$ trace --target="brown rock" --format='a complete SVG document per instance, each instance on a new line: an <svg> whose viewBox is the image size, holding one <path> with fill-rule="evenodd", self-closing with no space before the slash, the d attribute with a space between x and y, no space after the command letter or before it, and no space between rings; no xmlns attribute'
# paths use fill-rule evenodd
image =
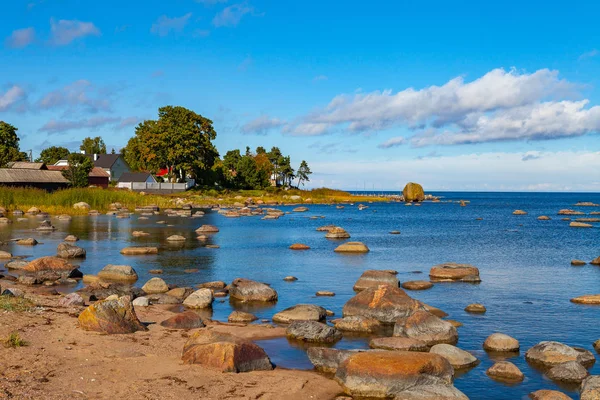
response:
<svg viewBox="0 0 600 400"><path fill-rule="evenodd" d="M540 216L536 219L541 220L551 220L551 218L547 216L546 216L542 215L544 216Z"/></svg>
<svg viewBox="0 0 600 400"><path fill-rule="evenodd" d="M370 251L368 247L364 244L361 242L347 242L345 243L340 245L333 251L340 253L366 253Z"/></svg>
<svg viewBox="0 0 600 400"><path fill-rule="evenodd" d="M61 258L49 256L36 259L32 261L23 268L24 271L32 272L45 271L64 271L73 270L74 266L65 260Z"/></svg>
<svg viewBox="0 0 600 400"><path fill-rule="evenodd" d="M157 254L158 252L158 248L156 247L134 246L130 246L132 247L127 247L123 249L122 249L120 253L124 255L140 255Z"/></svg>
<svg viewBox="0 0 600 400"><path fill-rule="evenodd" d="M437 265L431 268L429 275L431 280L434 282L452 282L456 281L469 282L480 282L479 272L478 268L468 264L446 263Z"/></svg>
<svg viewBox="0 0 600 400"><path fill-rule="evenodd" d="M402 288L409 290L425 290L429 289L434 286L431 282L427 281L418 280L416 281L408 281L401 284Z"/></svg>
<svg viewBox="0 0 600 400"><path fill-rule="evenodd" d="M449 344L440 343L442 344L437 344L431 347L430 353L438 354L447 359L450 363L455 369L465 369L470 368L476 366L479 362L479 360L469 353L459 348Z"/></svg>
<svg viewBox="0 0 600 400"><path fill-rule="evenodd" d="M372 339L369 343L369 347L374 349L378 349L400 351L416 351L425 352L429 351L429 347L426 342L417 339L398 337L384 337L382 338L376 338Z"/></svg>
<svg viewBox="0 0 600 400"><path fill-rule="evenodd" d="M581 304L596 305L600 304L600 294L597 294L593 295L585 295L574 298L573 297L570 301L574 303Z"/></svg>
<svg viewBox="0 0 600 400"><path fill-rule="evenodd" d="M593 225L586 223L579 222L573 221L574 222L570 222L569 226L571 227L578 228L592 228L593 226Z"/></svg>
<svg viewBox="0 0 600 400"><path fill-rule="evenodd" d="M16 244L21 245L30 246L34 246L38 244L37 240L33 238L29 238L25 239L21 239L16 241Z"/></svg>
<svg viewBox="0 0 600 400"><path fill-rule="evenodd" d="M128 282L133 282L137 281L138 277L137 273L131 266L125 265L114 265L110 264L106 265L98 274L99 279Z"/></svg>
<svg viewBox="0 0 600 400"><path fill-rule="evenodd" d="M241 278L236 278L230 286L229 291L230 297L241 301L249 301L272 302L277 301L278 296L276 291L267 285L263 283Z"/></svg>
<svg viewBox="0 0 600 400"><path fill-rule="evenodd" d="M486 351L501 352L515 352L519 351L520 347L519 341L511 337L511 336L500 333L494 333L487 337L484 342L483 347Z"/></svg>
<svg viewBox="0 0 600 400"><path fill-rule="evenodd" d="M336 329L323 323L315 321L298 320L291 323L286 330L286 337L289 339L300 340L298 341L317 343L334 343L338 341L342 338L342 334Z"/></svg>
<svg viewBox="0 0 600 400"><path fill-rule="evenodd" d="M382 329L382 325L379 321L375 319L358 315L354 316L346 317L332 321L335 327L340 330L345 331L354 332L369 333L373 333L378 331Z"/></svg>
<svg viewBox="0 0 600 400"><path fill-rule="evenodd" d="M596 258L590 262L590 264L595 265L596 265L600 266L600 256Z"/></svg>
<svg viewBox="0 0 600 400"><path fill-rule="evenodd" d="M202 288L206 288L215 290L219 290L223 289L227 286L225 282L221 281L211 281L209 282L205 282L198 285L196 287L200 289Z"/></svg>
<svg viewBox="0 0 600 400"><path fill-rule="evenodd" d="M571 265L574 266L583 266L587 264L585 261L575 259L571 261Z"/></svg>
<svg viewBox="0 0 600 400"><path fill-rule="evenodd" d="M273 322L284 323L290 323L294 321L323 321L326 317L326 310L322 307L309 304L300 304L288 308L280 312L276 313L273 317Z"/></svg>
<svg viewBox="0 0 600 400"><path fill-rule="evenodd" d="M589 377L589 372L582 365L576 361L567 361L569 362L562 363L551 368L547 373L547 377L554 381L570 383L575 383L580 384L588 375Z"/></svg>
<svg viewBox="0 0 600 400"><path fill-rule="evenodd" d="M526 211L520 210L515 210L513 213L513 215L526 215L527 213Z"/></svg>
<svg viewBox="0 0 600 400"><path fill-rule="evenodd" d="M132 333L141 330L143 331L148 330L138 319L129 296L117 297L116 298L103 300L98 301L85 309L78 317L79 326L84 330L101 332L111 334L115 334Z"/></svg>
<svg viewBox="0 0 600 400"><path fill-rule="evenodd" d="M205 326L205 325L200 315L192 311L188 311L181 313L177 314L161 322L160 325L167 328L176 329L192 329L201 328Z"/></svg>
<svg viewBox="0 0 600 400"><path fill-rule="evenodd" d="M552 390L539 390L529 394L530 399L535 400L572 400L572 398L561 392Z"/></svg>
<svg viewBox="0 0 600 400"><path fill-rule="evenodd" d="M469 304L464 310L469 313L483 314L484 313L487 311L485 306L481 304L477 303L472 303L474 304Z"/></svg>
<svg viewBox="0 0 600 400"><path fill-rule="evenodd" d="M247 323L255 321L258 319L255 315L250 313L239 311L234 311L228 316L228 321L234 323Z"/></svg>
<svg viewBox="0 0 600 400"><path fill-rule="evenodd" d="M211 233L215 233L219 232L219 230L216 226L212 225L202 225L202 226L197 229L196 228L196 233L204 233L202 234Z"/></svg>
<svg viewBox="0 0 600 400"><path fill-rule="evenodd" d="M498 361L486 371L486 374L492 378L503 381L518 382L524 380L524 374L520 371L518 367L512 363L507 361Z"/></svg>
<svg viewBox="0 0 600 400"><path fill-rule="evenodd" d="M600 399L600 376L594 375L596 376L590 376L585 379L582 383L580 389L580 400L596 400Z"/></svg>
<svg viewBox="0 0 600 400"><path fill-rule="evenodd" d="M344 350L326 347L318 347L312 346L308 348L307 353L309 359L314 366L316 370L328 373L335 373L340 363L347 359L349 356L365 350Z"/></svg>
<svg viewBox="0 0 600 400"><path fill-rule="evenodd" d="M551 341L543 341L530 348L526 353L525 357L528 362L545 367L551 367L570 361L576 361L586 367L595 364L595 357L587 350L572 347L559 342Z"/></svg>
<svg viewBox="0 0 600 400"><path fill-rule="evenodd" d="M381 285L389 285L394 287L398 287L399 282L396 276L396 273L386 270L366 270L356 282L353 288L356 291L361 291L370 288L376 288Z"/></svg>
<svg viewBox="0 0 600 400"><path fill-rule="evenodd" d="M342 228L340 227L332 227L327 230L327 234L325 236L326 238L333 239L345 239L350 238L350 234Z"/></svg>
<svg viewBox="0 0 600 400"><path fill-rule="evenodd" d="M169 291L169 288L163 279L155 277L147 281L142 287L143 291L148 294L165 293Z"/></svg>
<svg viewBox="0 0 600 400"><path fill-rule="evenodd" d="M455 345L458 340L458 334L455 327L450 323L439 318L424 310L415 312L410 316L402 320L398 320L394 326L394 336L401 337L407 337L421 340L425 342L430 346L442 343Z"/></svg>
<svg viewBox="0 0 600 400"><path fill-rule="evenodd" d="M294 243L296 244L292 244L289 248L292 250L307 250L311 248L307 245L299 243Z"/></svg>
<svg viewBox="0 0 600 400"><path fill-rule="evenodd" d="M421 185L417 183L410 182L405 185L403 192L404 202L420 202L425 199L425 195L423 189Z"/></svg>
<svg viewBox="0 0 600 400"><path fill-rule="evenodd" d="M375 319L381 322L390 324L399 319L408 317L420 310L424 310L423 305L419 302L411 298L400 288L386 285L382 285L375 288L365 289L357 294L346 303L343 308L343 317L359 315L366 317Z"/></svg>

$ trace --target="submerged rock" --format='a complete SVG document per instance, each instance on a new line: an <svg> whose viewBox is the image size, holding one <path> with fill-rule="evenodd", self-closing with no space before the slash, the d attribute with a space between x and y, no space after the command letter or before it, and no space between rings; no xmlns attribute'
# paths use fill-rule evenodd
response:
<svg viewBox="0 0 600 400"><path fill-rule="evenodd" d="M315 321L293 321L288 327L286 331L286 336L290 339L298 340L306 342L327 343L334 343L338 341L342 338L342 334L336 329L323 323Z"/></svg>
<svg viewBox="0 0 600 400"><path fill-rule="evenodd" d="M361 291L370 288L376 288L381 285L389 285L394 287L398 287L399 283L395 273L388 270L367 270L362 274L353 287L354 291Z"/></svg>
<svg viewBox="0 0 600 400"><path fill-rule="evenodd" d="M230 297L242 301L249 301L272 302L277 301L278 296L276 291L267 285L256 281L240 278L236 278L231 284L229 290Z"/></svg>
<svg viewBox="0 0 600 400"><path fill-rule="evenodd" d="M516 382L524 380L524 374L520 371L518 367L512 363L507 361L498 361L486 371L486 374L492 378L498 380Z"/></svg>
<svg viewBox="0 0 600 400"><path fill-rule="evenodd" d="M595 363L595 358L592 353L586 350L569 346L559 342L551 341L543 341L530 348L526 353L525 357L528 362L546 367L551 367L570 361L576 361L584 366L589 367Z"/></svg>
<svg viewBox="0 0 600 400"><path fill-rule="evenodd" d="M397 287L385 285L381 285L376 288L365 289L350 299L343 307L343 317L356 316L362 316L375 319L383 323L392 324L397 320L408 317L420 310L424 310L423 304L411 298L401 289Z"/></svg>
<svg viewBox="0 0 600 400"><path fill-rule="evenodd" d="M130 246L132 247L127 247L123 249L122 249L120 253L124 255L140 255L157 254L158 252L158 248L156 247L134 246Z"/></svg>
<svg viewBox="0 0 600 400"><path fill-rule="evenodd" d="M21 245L30 246L34 246L38 244L37 240L33 238L27 238L25 239L21 239L16 241L16 244Z"/></svg>
<svg viewBox="0 0 600 400"><path fill-rule="evenodd" d="M288 308L280 312L276 313L273 317L273 322L284 323L289 323L295 321L323 321L326 317L326 311L323 307L307 304L300 304Z"/></svg>
<svg viewBox="0 0 600 400"><path fill-rule="evenodd" d="M132 333L140 330L144 331L148 329L139 321L128 295L116 298L98 301L87 308L80 314L78 318L79 326L84 330L101 332L111 334L115 334Z"/></svg>
<svg viewBox="0 0 600 400"><path fill-rule="evenodd" d="M442 343L455 345L458 340L458 334L455 327L451 324L426 311L417 311L410 316L402 320L398 320L394 326L394 336L403 337L407 337L421 340L425 342L430 346Z"/></svg>
<svg viewBox="0 0 600 400"><path fill-rule="evenodd" d="M471 282L475 283L480 281L479 269L469 264L446 263L437 265L431 268L429 275L431 280L435 282L453 282L457 281L466 282Z"/></svg>

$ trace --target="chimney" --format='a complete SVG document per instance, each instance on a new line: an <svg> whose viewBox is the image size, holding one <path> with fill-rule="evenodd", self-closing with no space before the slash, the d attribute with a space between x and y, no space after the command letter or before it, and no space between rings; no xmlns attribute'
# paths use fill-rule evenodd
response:
<svg viewBox="0 0 600 400"><path fill-rule="evenodd" d="M95 154L94 152L93 159L95 161L97 161L98 157L98 154Z"/></svg>

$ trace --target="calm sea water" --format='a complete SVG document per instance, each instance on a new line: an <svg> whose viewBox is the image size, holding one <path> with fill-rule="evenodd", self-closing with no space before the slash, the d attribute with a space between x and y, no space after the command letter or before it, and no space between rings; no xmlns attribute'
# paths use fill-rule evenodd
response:
<svg viewBox="0 0 600 400"><path fill-rule="evenodd" d="M408 293L413 297L440 308L462 323L458 346L473 353L482 361L477 367L456 377L455 385L472 399L523 399L532 391L544 388L562 390L574 398L579 396L573 388L559 387L525 362L523 353L541 340L555 340L593 350L592 343L600 337L600 307L571 304L568 299L581 295L600 293L600 268L595 266L571 267L570 260L575 258L589 261L600 255L600 223L592 229L573 229L556 214L560 208L572 208L577 201L600 202L600 194L514 193L446 193L437 193L447 200L466 199L472 201L466 208L454 203L425 203L420 207L407 207L399 203L370 204L368 209L359 211L355 205L341 210L325 205L311 205L307 213L294 213L275 220L262 220L258 217L227 218L211 212L199 219L157 216L144 220L109 217L75 217L69 222L53 221L58 231L42 235L33 230L39 221L35 218L0 227L0 242L17 237L34 237L44 244L31 248L13 245L2 247L14 254L35 257L54 254L57 244L69 233L81 237L77 244L87 249L87 258L80 263L83 273L95 274L106 264L130 264L138 271L140 287L150 276L148 270L162 267L167 283L189 286L212 280L231 281L239 276L270 283L279 292L279 301L273 306L245 308L262 318L271 318L274 313L298 303L313 303L334 311L338 317L345 302L354 295L352 285L365 269L397 269L401 281L425 279L431 266L448 261L472 264L480 268L482 283L477 285L457 283L436 284L431 290ZM505 385L489 379L484 372L494 361L481 349L484 339L493 332L503 332L521 340L521 355L510 358L526 375L525 381L516 385ZM304 349L283 339L260 342L278 366L311 369ZM371 252L363 255L336 254L332 250L341 242L328 240L315 228L327 224L342 225L357 240L369 245ZM220 249L203 248L193 231L202 224L216 224L221 230L209 240ZM132 245L153 245L162 247L159 255L139 257L122 256L119 249ZM227 299L217 299L214 305L213 319L224 320L234 308ZM336 348L367 348L368 337L344 337ZM484 315L473 315L462 311L466 305L473 302L483 303L489 311ZM189 239L183 247L169 247L164 240L172 234L184 235ZM298 241L312 246L310 251L290 251L287 246ZM329 298L314 297L316 290L332 290L337 296ZM146 238L131 238L132 230L144 230L152 234ZM512 216L514 209L528 210L527 216ZM282 281L289 274L300 279L292 283ZM577 207L584 212L600 211L597 207ZM552 221L537 221L539 215L549 215ZM600 362L590 372L600 375ZM390 230L401 230L401 235L389 235ZM195 273L184 273L189 268L200 269ZM171 227L156 223L164 219ZM289 212L294 207L279 207Z"/></svg>

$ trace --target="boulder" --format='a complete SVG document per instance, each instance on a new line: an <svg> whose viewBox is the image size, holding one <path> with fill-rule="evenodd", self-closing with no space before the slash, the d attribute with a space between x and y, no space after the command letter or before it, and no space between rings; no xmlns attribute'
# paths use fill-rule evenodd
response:
<svg viewBox="0 0 600 400"><path fill-rule="evenodd" d="M458 281L467 282L480 282L479 269L473 266L468 264L446 263L437 265L431 268L429 275L431 280L434 282L454 282Z"/></svg>
<svg viewBox="0 0 600 400"><path fill-rule="evenodd" d="M253 314L241 311L234 311L229 315L228 320L228 322L235 323L249 323L257 320L258 318Z"/></svg>
<svg viewBox="0 0 600 400"><path fill-rule="evenodd" d="M40 214L41 212L41 210L37 207L32 207L28 209L27 214L34 215Z"/></svg>
<svg viewBox="0 0 600 400"><path fill-rule="evenodd" d="M102 281L97 281L99 282L89 284L89 285L78 290L77 291L85 300L94 301L108 298L109 296L116 295L117 297L124 296L130 296L131 298L135 298L144 294L139 288L132 287L131 285L123 283L114 283Z"/></svg>
<svg viewBox="0 0 600 400"><path fill-rule="evenodd" d="M399 319L408 317L418 311L424 309L423 305L419 302L411 298L401 289L397 287L386 285L381 285L376 288L365 289L350 299L343 307L343 316L346 317L358 315L375 319L383 323L391 324Z"/></svg>
<svg viewBox="0 0 600 400"><path fill-rule="evenodd" d="M364 243L360 242L347 242L345 243L340 245L334 249L335 252L342 253L366 253L370 251L369 249Z"/></svg>
<svg viewBox="0 0 600 400"><path fill-rule="evenodd" d="M169 288L164 280L160 278L154 277L147 281L142 287L143 291L148 294L165 293L169 291Z"/></svg>
<svg viewBox="0 0 600 400"><path fill-rule="evenodd" d="M75 203L73 206L74 209L79 209L88 210L91 208L89 204L85 202L77 202L79 203Z"/></svg>
<svg viewBox="0 0 600 400"><path fill-rule="evenodd" d="M591 228L594 226L591 224L581 222L573 221L574 222L570 222L569 226L571 227L578 228Z"/></svg>
<svg viewBox="0 0 600 400"><path fill-rule="evenodd" d="M0 251L0 259L10 259L12 258L12 254L10 252L4 251Z"/></svg>
<svg viewBox="0 0 600 400"><path fill-rule="evenodd" d="M344 331L352 332L369 333L373 333L378 331L382 329L383 325L376 319L367 317L360 315L355 315L338 319L333 321L335 328Z"/></svg>
<svg viewBox="0 0 600 400"><path fill-rule="evenodd" d="M370 351L368 352L358 352L349 356L339 364L335 376L335 380L342 385L345 393L355 397L377 398L416 399L468 399L464 395L452 387L453 369L447 360L437 354L417 352L391 351ZM419 393L427 396L418 397ZM458 392L451 395L454 391Z"/></svg>
<svg viewBox="0 0 600 400"><path fill-rule="evenodd" d="M328 232L337 227L334 225L324 225L326 226L321 226L317 228L316 227L316 231L323 232Z"/></svg>
<svg viewBox="0 0 600 400"><path fill-rule="evenodd" d="M278 296L276 291L267 285L259 282L241 278L237 278L230 284L229 290L230 298L248 302L256 301L263 302L272 302L277 301Z"/></svg>
<svg viewBox="0 0 600 400"><path fill-rule="evenodd" d="M148 307L150 304L148 297L142 296L140 297L135 298L132 303L134 307Z"/></svg>
<svg viewBox="0 0 600 400"><path fill-rule="evenodd" d="M571 261L571 265L574 266L583 266L587 264L585 261L581 260L579 260L575 259Z"/></svg>
<svg viewBox="0 0 600 400"><path fill-rule="evenodd" d="M166 295L182 300L186 299L188 296L194 292L194 289L190 287L178 287L170 290L166 292Z"/></svg>
<svg viewBox="0 0 600 400"><path fill-rule="evenodd" d="M585 379L582 383L580 389L580 400L596 400L600 399L600 376L594 375L596 376L590 376Z"/></svg>
<svg viewBox="0 0 600 400"><path fill-rule="evenodd" d="M219 230L216 226L212 225L203 225L197 229L196 230L195 232L198 233L204 233L202 234L211 233L215 233L219 232Z"/></svg>
<svg viewBox="0 0 600 400"><path fill-rule="evenodd" d="M69 243L63 242L58 245L57 250L57 257L69 259L76 258L86 258L86 252L83 248L73 245Z"/></svg>
<svg viewBox="0 0 600 400"><path fill-rule="evenodd" d="M359 278L354 285L353 289L356 291L361 291L370 288L376 288L381 285L389 285L394 287L398 287L399 283L395 273L391 271L387 270L366 270Z"/></svg>
<svg viewBox="0 0 600 400"><path fill-rule="evenodd" d="M522 210L516 210L511 214L516 215L527 215L527 212Z"/></svg>
<svg viewBox="0 0 600 400"><path fill-rule="evenodd" d="M88 307L79 315L78 319L79 325L83 330L101 332L111 334L122 334L148 330L138 319L129 296L120 297L98 301Z"/></svg>
<svg viewBox="0 0 600 400"><path fill-rule="evenodd" d="M536 219L544 221L547 220L551 220L551 218L547 216L544 215L540 216Z"/></svg>
<svg viewBox="0 0 600 400"><path fill-rule="evenodd" d="M544 367L551 367L570 361L576 361L584 366L589 367L595 363L595 357L587 350L572 347L559 342L551 341L542 341L531 348L527 351L525 357L528 362Z"/></svg>
<svg viewBox="0 0 600 400"><path fill-rule="evenodd" d="M492 378L503 381L518 382L524 380L524 374L520 371L518 367L512 363L507 361L498 361L487 370L486 374Z"/></svg>
<svg viewBox="0 0 600 400"><path fill-rule="evenodd" d="M582 366L579 362L575 361L567 361L569 362L562 363L551 368L547 373L547 377L554 381L569 383L581 383L589 374L585 367Z"/></svg>
<svg viewBox="0 0 600 400"><path fill-rule="evenodd" d="M179 235L172 235L166 238L168 239L165 239L169 242L185 242L186 240L187 239L183 236Z"/></svg>
<svg viewBox="0 0 600 400"><path fill-rule="evenodd" d="M251 341L239 338L226 333L222 333L206 330L199 330L190 337L184 346L182 358L184 364L200 364L204 366L218 369L224 372L246 372L260 370L272 370L273 368L269 358L263 349Z"/></svg>
<svg viewBox="0 0 600 400"><path fill-rule="evenodd" d="M183 306L190 308L212 308L212 303L214 299L213 294L211 290L206 288L202 288L204 289L199 289L189 295L183 302Z"/></svg>
<svg viewBox="0 0 600 400"><path fill-rule="evenodd" d="M16 241L16 245L34 246L38 244L37 240L33 238L27 238L25 239L20 239Z"/></svg>
<svg viewBox="0 0 600 400"><path fill-rule="evenodd" d="M224 289L227 285L225 282L221 281L211 281L209 282L205 282L197 285L196 287L200 289L201 288L206 288L215 290L219 290Z"/></svg>
<svg viewBox="0 0 600 400"><path fill-rule="evenodd" d="M515 352L519 351L520 347L519 341L511 337L511 336L500 333L494 333L487 337L484 342L483 347L486 351L497 352Z"/></svg>
<svg viewBox="0 0 600 400"><path fill-rule="evenodd" d="M305 342L326 343L334 343L338 341L342 338L342 334L336 329L323 323L315 321L294 321L287 327L286 334L287 338Z"/></svg>
<svg viewBox="0 0 600 400"><path fill-rule="evenodd" d="M24 298L25 294L23 290L16 288L9 288L3 287L5 288L1 289L0 294L2 296L13 297L17 297Z"/></svg>
<svg viewBox="0 0 600 400"><path fill-rule="evenodd" d="M47 231L47 232L56 230L56 229L51 223L49 220L45 220L40 223L40 225L35 229L38 231Z"/></svg>
<svg viewBox="0 0 600 400"><path fill-rule="evenodd" d="M409 281L402 283L401 287L408 290L425 290L429 289L434 286L433 285L432 283L428 281L417 280L415 281Z"/></svg>
<svg viewBox="0 0 600 400"><path fill-rule="evenodd" d="M73 235L69 235L62 239L66 242L74 242L79 241L79 238L77 236Z"/></svg>
<svg viewBox="0 0 600 400"><path fill-rule="evenodd" d="M158 253L158 249L157 247L135 246L130 246L132 247L128 247L121 249L120 253L124 255L141 255L156 254Z"/></svg>
<svg viewBox="0 0 600 400"><path fill-rule="evenodd" d="M22 260L14 260L5 264L4 267L8 269L21 270L25 268L29 263L29 262ZM3 257L1 256L0 256L1 259Z"/></svg>
<svg viewBox="0 0 600 400"><path fill-rule="evenodd" d="M75 267L64 259L56 257L51 256L47 256L36 259L28 263L22 270L29 272L48 271L71 271Z"/></svg>
<svg viewBox="0 0 600 400"><path fill-rule="evenodd" d="M581 304L596 305L600 304L600 294L597 294L593 295L585 295L574 298L573 297L570 301L577 304Z"/></svg>
<svg viewBox="0 0 600 400"><path fill-rule="evenodd" d="M394 332L392 336L412 338L422 340L431 346L442 343L455 345L458 340L458 334L456 328L451 324L426 311L422 310L416 312L404 319L398 320L394 326Z"/></svg>
<svg viewBox="0 0 600 400"><path fill-rule="evenodd" d="M274 322L283 323L290 323L294 321L323 321L326 317L326 310L322 307L316 305L306 304L300 304L288 308L275 314L272 318Z"/></svg>
<svg viewBox="0 0 600 400"><path fill-rule="evenodd" d="M529 398L533 400L572 400L572 398L561 392L552 390L539 390L529 394ZM592 400L591 398L587 400Z"/></svg>
<svg viewBox="0 0 600 400"><path fill-rule="evenodd" d="M138 277L137 273L131 266L125 265L116 265L108 264L98 273L98 277L101 279L114 281L133 282L137 281Z"/></svg>
<svg viewBox="0 0 600 400"><path fill-rule="evenodd" d="M470 304L463 310L469 313L483 314L484 313L487 311L485 306L481 304L477 303L472 303L474 304Z"/></svg>
<svg viewBox="0 0 600 400"><path fill-rule="evenodd" d="M441 343L443 344L437 344L431 347L430 353L438 354L443 357L446 358L455 369L465 369L470 368L476 366L479 362L479 360L469 353L459 348L452 345Z"/></svg>
<svg viewBox="0 0 600 400"><path fill-rule="evenodd" d="M58 304L59 306L64 307L84 306L85 304L84 300L78 293L74 292L73 292L59 299Z"/></svg>
<svg viewBox="0 0 600 400"><path fill-rule="evenodd" d="M289 282L297 281L299 279L293 276L287 276L283 278L284 281Z"/></svg>
<svg viewBox="0 0 600 400"><path fill-rule="evenodd" d="M302 207L297 207L292 210L294 212L305 212L309 210L307 207L301 206Z"/></svg>
<svg viewBox="0 0 600 400"><path fill-rule="evenodd" d="M346 239L350 238L350 234L342 228L340 227L332 227L327 230L327 234L325 236L326 238L333 239Z"/></svg>
<svg viewBox="0 0 600 400"><path fill-rule="evenodd" d="M403 192L404 202L420 202L424 200L425 196L423 188L420 184L411 182L410 182L405 185Z"/></svg>
<svg viewBox="0 0 600 400"><path fill-rule="evenodd" d="M426 342L417 339L397 337L383 337L381 338L376 338L372 339L369 343L369 347L374 349L378 349L398 351L418 351L425 352L429 351L429 347Z"/></svg>
<svg viewBox="0 0 600 400"><path fill-rule="evenodd" d="M306 250L310 249L310 246L303 244L299 243L295 243L290 246L289 249L294 250Z"/></svg>
<svg viewBox="0 0 600 400"><path fill-rule="evenodd" d="M190 329L203 328L205 325L201 317L196 313L192 311L188 311L181 313L177 314L161 322L160 325L167 328L174 329Z"/></svg>
<svg viewBox="0 0 600 400"><path fill-rule="evenodd" d="M335 296L335 292L323 290L319 291L318 290L315 294L315 296L320 297L331 297Z"/></svg>
<svg viewBox="0 0 600 400"><path fill-rule="evenodd" d="M600 266L600 256L596 258L590 262L590 264Z"/></svg>
<svg viewBox="0 0 600 400"><path fill-rule="evenodd" d="M335 373L339 365L345 360L352 355L365 350L344 350L326 347L320 347L310 346L307 351L308 358L315 368L316 370L327 373Z"/></svg>

